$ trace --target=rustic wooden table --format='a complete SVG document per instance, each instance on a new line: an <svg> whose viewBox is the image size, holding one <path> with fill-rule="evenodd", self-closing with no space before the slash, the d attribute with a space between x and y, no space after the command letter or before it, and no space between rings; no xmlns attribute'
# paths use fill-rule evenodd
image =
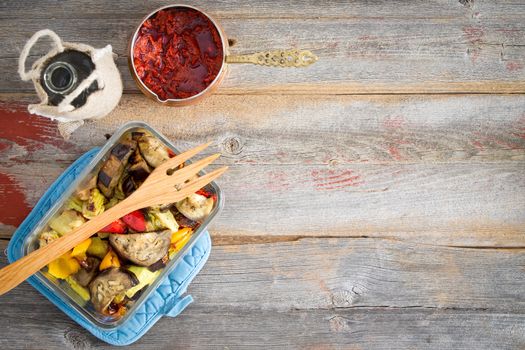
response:
<svg viewBox="0 0 525 350"><path fill-rule="evenodd" d="M38 1L1 1L0 6L0 72L0 247L3 252L13 232L54 179L82 153L105 142L105 137L125 121L137 119L151 123L183 150L212 138L231 170L219 181L227 197L225 209L210 229L215 246L207 265L188 290L196 300L178 319L164 318L131 348L144 349L256 348L337 349L523 349L525 345L525 3L521 1L294 1L192 2L218 19L231 39L231 52L240 53L288 47L310 49L319 56L319 62L305 69L279 69L235 64L218 92L195 107L167 108L151 102L138 92L127 69L126 46L130 35L143 15L167 2L119 1ZM36 100L31 84L21 82L16 72L17 58L24 43L37 30L48 27L66 40L84 42L96 47L113 44L126 89L119 107L108 117L79 129L67 142L61 139L53 122L26 113L26 104ZM25 283L0 299L0 348L106 348L105 344L86 332ZM47 51L47 45L39 45L32 58Z"/></svg>

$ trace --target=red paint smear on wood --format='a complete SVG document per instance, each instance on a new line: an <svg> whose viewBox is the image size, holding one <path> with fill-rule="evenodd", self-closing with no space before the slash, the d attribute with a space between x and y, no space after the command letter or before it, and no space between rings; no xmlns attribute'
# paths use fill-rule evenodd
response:
<svg viewBox="0 0 525 350"><path fill-rule="evenodd" d="M338 42L331 42L333 43L328 43L326 47L329 49L333 49L332 50L337 48L338 46Z"/></svg>
<svg viewBox="0 0 525 350"><path fill-rule="evenodd" d="M287 178L287 174L283 171L270 171L268 174L267 188L270 190L275 191L281 191L288 190L290 186L290 184Z"/></svg>
<svg viewBox="0 0 525 350"><path fill-rule="evenodd" d="M480 55L480 50L478 49L473 49L469 51L469 53L470 59L472 63L476 63L476 62Z"/></svg>
<svg viewBox="0 0 525 350"><path fill-rule="evenodd" d="M360 181L360 175L356 175L352 170L346 170L342 171L336 170L314 170L310 173L313 179L314 187L318 190L330 190L349 187L354 187L363 184L363 181Z"/></svg>
<svg viewBox="0 0 525 350"><path fill-rule="evenodd" d="M388 129L400 129L403 125L405 122L405 118L402 116L397 115L395 116L390 116L386 118L383 122L383 127L387 128Z"/></svg>
<svg viewBox="0 0 525 350"><path fill-rule="evenodd" d="M482 28L478 27L470 26L465 26L467 27L463 27L463 32L469 43L473 44L477 44L480 43L484 35L484 32Z"/></svg>
<svg viewBox="0 0 525 350"><path fill-rule="evenodd" d="M473 134L477 136L478 140L476 140L472 143L475 145L475 142L483 142L487 144L496 144L503 147L503 148L515 150L516 149L523 149L524 145L520 142L515 141L511 140L506 140L498 138L493 135L486 135L482 134L479 132L474 132ZM520 137L520 135L515 133L510 133L515 137Z"/></svg>
<svg viewBox="0 0 525 350"><path fill-rule="evenodd" d="M473 145L478 149L482 151L484 150L484 148L483 144L479 141L475 140L477 141L473 141Z"/></svg>
<svg viewBox="0 0 525 350"><path fill-rule="evenodd" d="M0 194L2 195L0 201L0 223L8 225L18 226L29 213L31 209L25 202L25 196L23 192L23 188L10 176L6 174L0 173Z"/></svg>
<svg viewBox="0 0 525 350"><path fill-rule="evenodd" d="M506 68L509 72L513 72L521 70L524 67L522 63L514 61L510 61L506 63Z"/></svg>
<svg viewBox="0 0 525 350"><path fill-rule="evenodd" d="M0 102L0 113L2 126L0 130L0 151L4 150L9 147L11 143L15 143L26 148L29 151L40 149L46 144L61 148L67 148L72 146L72 144L63 140L58 131L56 122L50 120L50 119L30 114L24 105L2 102Z"/></svg>
<svg viewBox="0 0 525 350"><path fill-rule="evenodd" d="M388 150L389 154L396 160L401 160L402 158L399 149L395 146L390 146Z"/></svg>
<svg viewBox="0 0 525 350"><path fill-rule="evenodd" d="M469 44L475 47L471 47L467 50L470 57L471 62L474 63L476 62L480 55L480 49L478 46L482 41L483 35L484 37L484 32L482 28L478 27L470 26L463 27L463 32Z"/></svg>

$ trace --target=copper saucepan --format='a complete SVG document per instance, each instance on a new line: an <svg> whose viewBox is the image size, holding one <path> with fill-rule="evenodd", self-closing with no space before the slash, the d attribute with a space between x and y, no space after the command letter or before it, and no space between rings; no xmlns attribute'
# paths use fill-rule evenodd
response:
<svg viewBox="0 0 525 350"><path fill-rule="evenodd" d="M243 55L230 55L228 51L228 42L224 32L215 20L203 11L193 6L176 4L165 6L157 9L148 14L142 21L135 31L129 43L128 57L128 62L131 73L140 90L147 96L163 104L173 106L180 106L192 104L197 102L214 91L222 81L227 72L228 64L233 63L249 63L258 65L278 67L305 67L317 61L317 56L308 50L276 50ZM176 8L185 9L191 9L199 12L211 22L219 34L222 46L223 57L220 69L215 78L203 90L192 96L184 98L172 98L162 99L145 84L138 75L134 62L134 54L135 46L140 30L146 21L156 15L159 11Z"/></svg>

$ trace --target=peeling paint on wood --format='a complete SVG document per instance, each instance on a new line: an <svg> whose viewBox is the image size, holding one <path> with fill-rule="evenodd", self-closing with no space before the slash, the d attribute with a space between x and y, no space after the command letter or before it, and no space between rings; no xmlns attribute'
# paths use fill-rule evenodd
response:
<svg viewBox="0 0 525 350"><path fill-rule="evenodd" d="M31 209L26 202L25 193L26 192L24 188L20 186L12 176L6 174L0 173L0 224L18 226L29 213Z"/></svg>
<svg viewBox="0 0 525 350"><path fill-rule="evenodd" d="M1 159L7 159L20 162L28 161L27 155L40 151L47 146L54 149L71 150L74 146L62 138L59 133L56 122L46 118L30 114L25 103L16 101L0 101L0 118L2 125L0 132L0 151Z"/></svg>

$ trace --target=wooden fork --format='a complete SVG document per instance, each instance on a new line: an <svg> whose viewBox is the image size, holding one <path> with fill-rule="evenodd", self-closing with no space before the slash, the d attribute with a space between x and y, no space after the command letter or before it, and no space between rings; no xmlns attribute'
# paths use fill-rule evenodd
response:
<svg viewBox="0 0 525 350"><path fill-rule="evenodd" d="M0 270L0 296L18 285L52 261L67 252L75 246L87 239L104 227L121 217L135 210L155 205L161 205L180 201L208 184L226 171L228 167L223 167L187 182L185 182L220 156L220 154L215 154L186 166L179 170L175 168L208 147L211 143L206 143L170 159L156 168L139 188L123 201L87 222L69 233L34 251Z"/></svg>

